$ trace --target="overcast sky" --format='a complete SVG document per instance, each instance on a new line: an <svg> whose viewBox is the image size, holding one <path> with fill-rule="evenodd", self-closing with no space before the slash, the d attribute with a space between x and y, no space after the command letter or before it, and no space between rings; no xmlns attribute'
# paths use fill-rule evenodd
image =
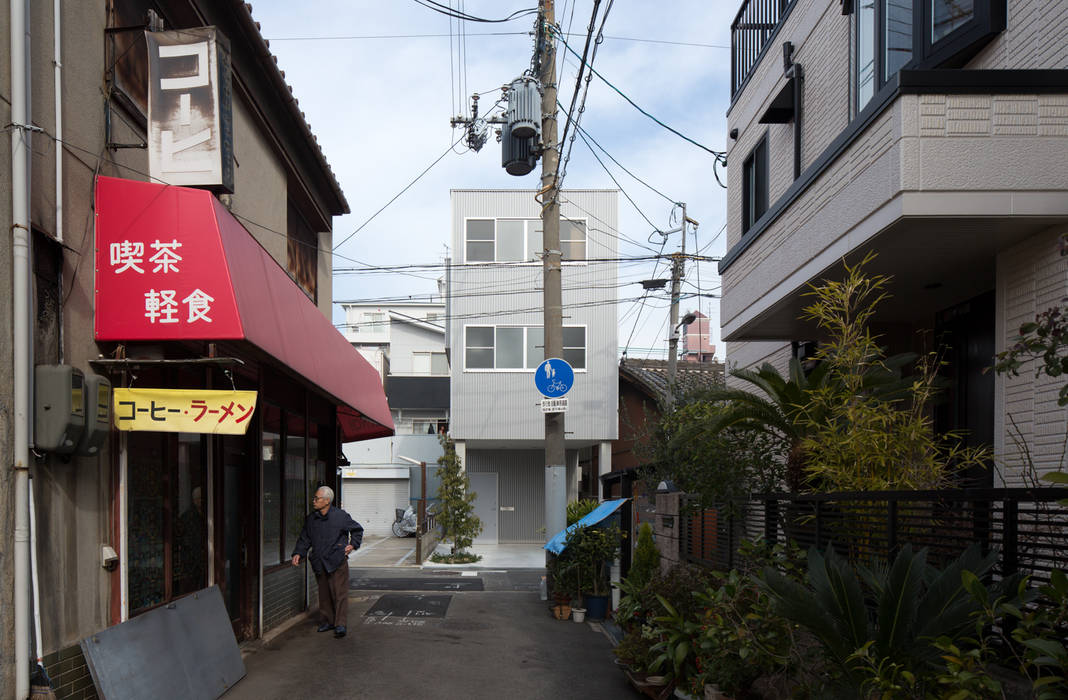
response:
<svg viewBox="0 0 1068 700"><path fill-rule="evenodd" d="M537 188L540 165L527 177L508 176L501 167L500 146L492 136L479 153L449 146L463 134L450 126L449 117L469 111L471 93L480 93L483 112L502 96L497 88L522 74L531 62L533 15L502 23L464 22L465 40L458 41L459 23L412 0L309 0L257 0L252 11L348 199L353 214L335 219L335 245L357 232L335 250L334 302L409 297L419 301L436 292L435 271L343 272L368 265L379 267L441 263L450 251L449 189L462 188ZM647 112L704 147L724 151L730 74L729 25L739 6L736 0L603 1L599 5L597 25L612 4L592 68ZM595 75L590 85L580 126L605 149L599 155L636 207L619 195L619 255L623 259L679 251L679 233L663 238L653 230L668 230L674 202L684 202L700 227L686 242L686 250L717 258L724 253L725 191L715 182L712 154L680 138L639 112ZM622 262L619 267L619 345L632 357L665 357L669 306L666 289L638 301L644 292L638 280L670 276L668 261ZM714 261L688 265L679 315L698 309L712 318L719 359L725 354L718 338L718 298L720 287ZM580 138L573 145L563 188L613 188L617 187ZM557 21L581 55L594 0L556 0ZM467 14L494 20L537 5L535 0L467 0L462 5ZM560 102L569 105L574 89L578 60L561 47ZM439 162L372 220L372 216L444 154ZM610 157L664 196L624 172ZM335 323L342 320L335 302Z"/></svg>

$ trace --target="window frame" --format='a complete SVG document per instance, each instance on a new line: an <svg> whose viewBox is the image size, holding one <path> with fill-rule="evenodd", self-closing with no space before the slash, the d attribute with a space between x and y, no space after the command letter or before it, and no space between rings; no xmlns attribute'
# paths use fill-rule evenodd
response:
<svg viewBox="0 0 1068 700"><path fill-rule="evenodd" d="M542 223L541 219L525 217L496 217L470 216L463 219L463 241L464 263L472 265L485 265L505 263L524 265L537 265L543 263L539 255L544 246L544 235L541 229ZM500 259L499 252L501 247L498 240L499 222L518 222L523 222L523 246L524 256L529 252L533 253L531 258L515 259ZM488 221L493 223L493 235L492 240L494 253L492 260L474 260L470 257L469 245L472 241L468 236L468 224L472 221ZM573 217L561 217L561 223L579 224L583 233L581 241L584 253L583 258L562 258L563 264L587 264L589 253L589 223L587 218ZM532 239L535 233L540 233L541 245L533 247ZM561 238L561 249L566 241L574 243L580 240L576 238ZM472 239L476 242L486 243L486 239Z"/></svg>
<svg viewBox="0 0 1068 700"><path fill-rule="evenodd" d="M903 70L918 70L942 68L959 68L977 53L994 37L1006 28L1006 0L973 0L972 18L936 41L932 40L934 15L933 4L936 0L911 0L912 31L911 58L905 62L891 75L886 75L887 57L886 52L887 0L872 0L874 7L873 47L874 53L874 84L872 94L864 104L860 103L859 79L860 57L860 43L858 39L860 28L858 3L854 3L850 11L851 70L850 83L852 118L856 118L872 105L881 103L880 96L884 89L896 84L896 75Z"/></svg>
<svg viewBox="0 0 1068 700"><path fill-rule="evenodd" d="M543 326L536 326L512 324L489 325L483 324L463 325L463 337L464 341L463 352L464 361L462 371L473 373L518 373L531 374L535 372L538 366L544 359L544 344L542 344L542 359L532 366L528 352L530 345L528 338L530 332L534 330L543 332ZM493 367L470 367L468 361L468 355L467 330L473 328L486 328L493 329ZM497 330L523 328L523 339L522 343L523 355L521 367L497 367ZM583 367L573 367L576 373L586 372L586 365L588 365L588 326L584 324L565 325L563 329L581 329L584 343L581 349L583 356ZM563 346L561 349L574 351L580 349L578 346ZM485 346L475 346L479 349L485 349Z"/></svg>
<svg viewBox="0 0 1068 700"><path fill-rule="evenodd" d="M742 194L742 230L743 236L767 212L770 204L769 175L768 133L766 131L749 152L743 163ZM763 196L763 207L757 214L754 209L759 209L758 202L754 201L754 195L759 195L762 188ZM756 166L763 165L762 171Z"/></svg>

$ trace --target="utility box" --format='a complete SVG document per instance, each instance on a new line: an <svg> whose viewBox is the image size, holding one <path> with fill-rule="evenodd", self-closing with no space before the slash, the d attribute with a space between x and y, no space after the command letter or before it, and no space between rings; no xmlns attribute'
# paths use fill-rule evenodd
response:
<svg viewBox="0 0 1068 700"><path fill-rule="evenodd" d="M97 455L108 436L111 428L111 404L112 386L109 380L101 375L89 374L85 378L84 402L85 406L85 427L76 449L77 454L84 456L93 456Z"/></svg>
<svg viewBox="0 0 1068 700"><path fill-rule="evenodd" d="M77 447L84 431L86 419L85 412L84 376L81 371L68 365L37 365L35 369L35 446L37 450L62 454L72 454Z"/></svg>

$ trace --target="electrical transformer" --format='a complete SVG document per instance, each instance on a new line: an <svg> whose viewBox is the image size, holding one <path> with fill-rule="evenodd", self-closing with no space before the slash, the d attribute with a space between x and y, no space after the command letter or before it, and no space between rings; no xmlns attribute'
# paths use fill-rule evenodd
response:
<svg viewBox="0 0 1068 700"><path fill-rule="evenodd" d="M529 76L524 76L513 80L507 91L508 108L505 116L513 136L522 139L530 138L539 139L541 134L541 106L542 96L536 79Z"/></svg>
<svg viewBox="0 0 1068 700"><path fill-rule="evenodd" d="M512 131L510 125L506 124L502 128L501 136L502 158L502 165L510 175L521 176L528 174L534 169L537 162L537 157L534 153L534 137L522 138L516 137Z"/></svg>

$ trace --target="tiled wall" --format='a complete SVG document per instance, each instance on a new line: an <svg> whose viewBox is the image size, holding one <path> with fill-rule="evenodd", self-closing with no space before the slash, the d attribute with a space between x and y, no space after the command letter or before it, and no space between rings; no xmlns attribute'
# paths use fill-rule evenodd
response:
<svg viewBox="0 0 1068 700"><path fill-rule="evenodd" d="M305 567L286 566L264 575L263 590L263 627L262 632L266 632L304 610L305 590Z"/></svg>
<svg viewBox="0 0 1068 700"><path fill-rule="evenodd" d="M75 645L44 657L43 662L50 679L57 698L64 700L95 700L98 696L83 654L79 646Z"/></svg>

